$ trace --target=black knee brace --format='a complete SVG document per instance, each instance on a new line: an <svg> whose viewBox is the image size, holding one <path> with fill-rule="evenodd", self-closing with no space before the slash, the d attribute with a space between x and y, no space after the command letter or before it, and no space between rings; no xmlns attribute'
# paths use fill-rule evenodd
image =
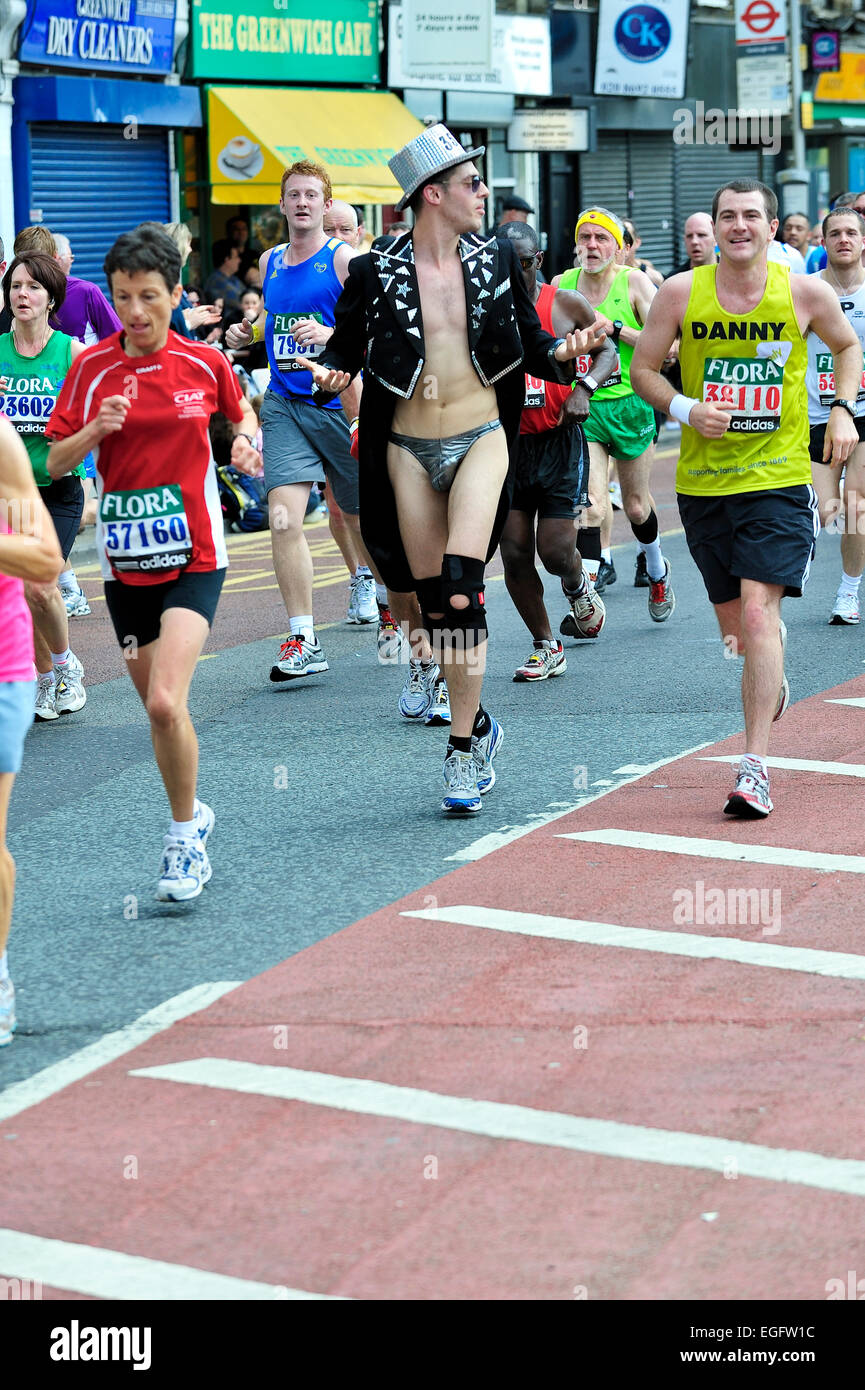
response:
<svg viewBox="0 0 865 1390"><path fill-rule="evenodd" d="M446 613L441 626L452 634L449 645L453 646L460 642L466 647L475 647L487 639L487 626L484 597L484 562L475 558L450 554L444 554L443 561L441 588ZM468 598L470 603L464 608L455 608L450 599L458 595ZM462 637L455 637L459 631Z"/></svg>
<svg viewBox="0 0 865 1390"><path fill-rule="evenodd" d="M415 579L415 591L420 609L424 628L431 643L433 626L441 627L442 616L431 618L430 613L440 615L444 613L445 603L442 591L442 582L441 575L437 575L431 578Z"/></svg>

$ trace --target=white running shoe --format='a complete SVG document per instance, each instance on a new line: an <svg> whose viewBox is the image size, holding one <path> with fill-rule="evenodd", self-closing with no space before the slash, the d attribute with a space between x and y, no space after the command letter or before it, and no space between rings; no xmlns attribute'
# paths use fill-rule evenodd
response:
<svg viewBox="0 0 865 1390"><path fill-rule="evenodd" d="M436 683L441 673L438 664L432 660L425 668L418 659L411 659L404 687L400 695L398 703L399 712L407 719L417 720L425 717L433 702Z"/></svg>
<svg viewBox="0 0 865 1390"><path fill-rule="evenodd" d="M199 842L181 839L166 834L156 899L160 901L184 901L197 897L212 875L212 869L204 846Z"/></svg>
<svg viewBox="0 0 865 1390"><path fill-rule="evenodd" d="M68 617L90 615L91 609L85 594L77 584L67 584L59 584L60 591L63 598Z"/></svg>
<svg viewBox="0 0 865 1390"><path fill-rule="evenodd" d="M403 643L403 635L401 629L394 619L390 609L386 606L378 606L378 613L377 652L379 662L383 664L398 664Z"/></svg>
<svg viewBox="0 0 865 1390"><path fill-rule="evenodd" d="M196 816L198 834L202 848L206 847L207 841L215 823L215 815L212 809L204 803L199 801Z"/></svg>
<svg viewBox="0 0 865 1390"><path fill-rule="evenodd" d="M595 590L586 570L583 571L584 584L576 594L569 594L563 590L570 603L570 611L565 615L560 624L560 633L577 638L597 638L605 624L606 616L605 605Z"/></svg>
<svg viewBox="0 0 865 1390"><path fill-rule="evenodd" d="M349 607L346 622L358 625L366 625L378 622L378 608L374 578L370 575L354 575L350 582L350 590Z"/></svg>
<svg viewBox="0 0 865 1390"><path fill-rule="evenodd" d="M276 663L271 669L270 678L275 683L289 681L300 677L329 671L329 666L318 640L314 638L311 642L302 635L289 637L281 646Z"/></svg>
<svg viewBox="0 0 865 1390"><path fill-rule="evenodd" d="M83 682L84 672L82 664L74 654L70 654L68 661L62 666L54 666L55 684L55 706L58 714L76 712L82 708L86 702L87 697Z"/></svg>
<svg viewBox="0 0 865 1390"><path fill-rule="evenodd" d="M472 735L472 754L477 764L477 782L479 793L483 795L490 790L496 780L496 774L492 764L494 759L504 740L504 730L493 717L489 715L491 727L485 736Z"/></svg>
<svg viewBox="0 0 865 1390"><path fill-rule="evenodd" d="M35 707L35 722L47 722L55 720L60 716L56 707L56 684L53 680L49 682L44 680L40 677L38 681L38 686Z"/></svg>
<svg viewBox="0 0 865 1390"><path fill-rule="evenodd" d="M8 1046L13 1040L13 1034L17 1025L15 1010L15 993L12 981L8 977L0 981L0 1047Z"/></svg>
<svg viewBox="0 0 865 1390"><path fill-rule="evenodd" d="M445 794L441 804L441 811L448 815L476 815L482 808L481 796L478 784L478 764L473 754L454 750L445 760L443 771Z"/></svg>
<svg viewBox="0 0 865 1390"><path fill-rule="evenodd" d="M449 726L451 722L451 709L446 679L441 679L434 688L432 702L424 717L425 726Z"/></svg>
<svg viewBox="0 0 865 1390"><path fill-rule="evenodd" d="M860 623L860 611L858 599L858 595L847 593L843 593L839 589L829 621L829 625L851 625Z"/></svg>
<svg viewBox="0 0 865 1390"><path fill-rule="evenodd" d="M561 642L551 641L534 648L527 660L515 672L513 679L516 683L543 680L563 674L567 671L567 662Z"/></svg>

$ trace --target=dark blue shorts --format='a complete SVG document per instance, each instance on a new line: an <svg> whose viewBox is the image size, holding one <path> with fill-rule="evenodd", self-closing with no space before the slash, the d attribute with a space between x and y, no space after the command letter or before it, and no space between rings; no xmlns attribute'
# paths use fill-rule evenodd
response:
<svg viewBox="0 0 865 1390"><path fill-rule="evenodd" d="M783 587L786 596L800 597L808 578L820 524L815 490L809 483L791 487L708 497L678 494L678 505L690 552L702 576L711 603L723 604L739 597L742 578Z"/></svg>

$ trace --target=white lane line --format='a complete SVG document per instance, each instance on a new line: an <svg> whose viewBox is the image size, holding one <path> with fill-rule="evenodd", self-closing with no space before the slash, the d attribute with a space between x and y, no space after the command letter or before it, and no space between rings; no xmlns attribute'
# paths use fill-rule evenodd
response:
<svg viewBox="0 0 865 1390"><path fill-rule="evenodd" d="M467 905L404 911L401 916L584 944L648 951L683 957L726 960L753 966L766 967L837 978L865 979L865 956L776 945L724 937L712 937L675 930L664 931ZM731 893L739 894L748 890L729 889Z"/></svg>
<svg viewBox="0 0 865 1390"><path fill-rule="evenodd" d="M865 857L849 855L824 853L782 847L707 839L607 828L593 831L566 833L556 837L586 842L607 844L642 850L741 862L759 863L827 872L840 871L860 874L865 873Z"/></svg>
<svg viewBox="0 0 865 1390"><path fill-rule="evenodd" d="M798 770L824 774L834 774L865 778L865 764L852 764L830 761L821 761L792 758L765 757L764 761L770 767L786 770ZM699 761L706 761L731 764L738 764L741 755L701 757Z"/></svg>
<svg viewBox="0 0 865 1390"><path fill-rule="evenodd" d="M218 1300L222 1301L281 1300L311 1300L344 1301L338 1296L316 1293L238 1278L192 1267L150 1259L114 1250L37 1236L7 1228L0 1228L0 1270L4 1275L33 1281L62 1290L80 1293L108 1300Z"/></svg>
<svg viewBox="0 0 865 1390"><path fill-rule="evenodd" d="M135 1020L32 1076L9 1086L0 1096L0 1122L42 1101L134 1048L175 1023L207 1007L227 993L239 987L240 982L209 982L195 986L165 1001Z"/></svg>
<svg viewBox="0 0 865 1390"><path fill-rule="evenodd" d="M326 1108L444 1128L472 1134L644 1162L724 1172L732 1162L739 1175L800 1184L865 1197L865 1161L838 1159L811 1152L776 1149L719 1137L659 1129L425 1091L370 1080L220 1058L199 1059L132 1071L131 1076L223 1089L322 1106Z"/></svg>
<svg viewBox="0 0 865 1390"><path fill-rule="evenodd" d="M566 805L555 814L540 813L532 817L532 823L518 826L504 826L479 838L463 848L445 857L447 861L474 862L538 828L584 807L653 771L715 745L711 742L705 742L648 765L629 765L618 770L614 775L625 774L619 782L608 786L604 790L578 798L573 804Z"/></svg>
<svg viewBox="0 0 865 1390"><path fill-rule="evenodd" d="M865 708L865 697L849 697L851 698L827 699L823 702L850 706L858 708Z"/></svg>

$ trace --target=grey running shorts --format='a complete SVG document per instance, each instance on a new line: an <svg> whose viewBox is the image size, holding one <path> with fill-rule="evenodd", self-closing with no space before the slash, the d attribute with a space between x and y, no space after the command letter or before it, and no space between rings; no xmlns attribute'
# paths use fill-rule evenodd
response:
<svg viewBox="0 0 865 1390"><path fill-rule="evenodd" d="M287 399L268 389L261 408L265 483L268 493L278 487L298 483L329 482L338 505L346 514L359 514L358 465L350 453L350 430L342 410L324 408L302 399Z"/></svg>

